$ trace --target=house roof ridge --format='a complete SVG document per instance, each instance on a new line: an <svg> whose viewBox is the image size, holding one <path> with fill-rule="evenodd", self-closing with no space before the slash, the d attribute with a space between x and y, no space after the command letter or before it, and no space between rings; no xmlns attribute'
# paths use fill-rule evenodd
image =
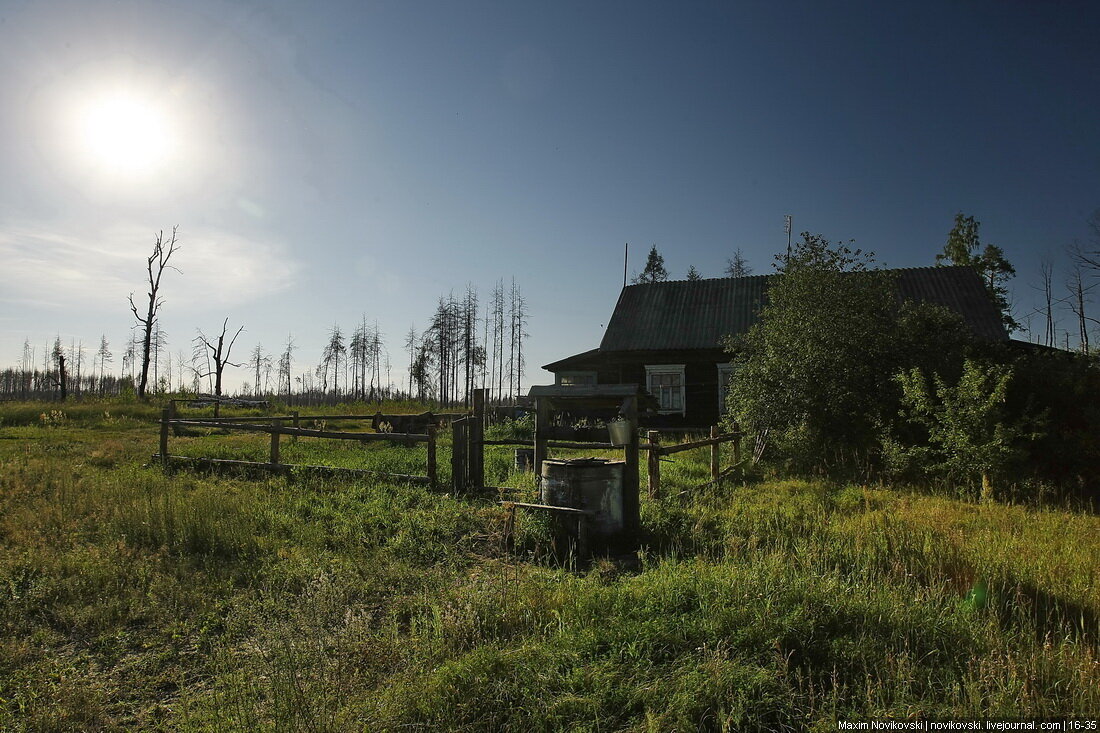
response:
<svg viewBox="0 0 1100 733"><path fill-rule="evenodd" d="M632 283L626 286L627 289L637 287L662 286L676 284L701 282L748 280L756 278L764 278L773 276L780 273L767 273L765 274L757 274L738 277L728 277L700 278L697 280L691 280L684 278L663 280L663 281L640 283Z"/></svg>
<svg viewBox="0 0 1100 733"><path fill-rule="evenodd" d="M640 287L659 287L693 282L742 281L757 278L767 278L782 275L781 271L772 273L753 274L736 277L729 276L721 277L705 277L694 280L683 278L672 278L661 281L628 284L624 289ZM934 265L924 265L897 267L886 266L875 268L869 271L906 272L929 270L976 269L971 265L952 264L948 265L932 264Z"/></svg>
<svg viewBox="0 0 1100 733"><path fill-rule="evenodd" d="M713 348L727 335L746 332L758 320L760 308L765 304L775 273L740 277L708 278L697 280L674 280L630 285L622 289L599 346L602 351L631 351L635 350ZM975 334L998 342L1007 338L1000 315L975 268L963 265L928 265L908 268L882 268L877 271L898 273L899 294L903 299L928 302L946 306L962 315Z"/></svg>

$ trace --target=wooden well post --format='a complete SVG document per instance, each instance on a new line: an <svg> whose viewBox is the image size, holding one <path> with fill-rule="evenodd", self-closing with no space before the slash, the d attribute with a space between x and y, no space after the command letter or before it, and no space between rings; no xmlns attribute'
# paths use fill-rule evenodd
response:
<svg viewBox="0 0 1100 733"><path fill-rule="evenodd" d="M625 463L623 475L622 498L624 530L627 537L636 538L640 525L640 495L638 416L638 400L636 396L630 396L624 401L622 409L623 416L630 424L630 439L624 448L625 456Z"/></svg>
<svg viewBox="0 0 1100 733"><path fill-rule="evenodd" d="M649 444L648 453L648 494L651 499L659 498L660 492L660 432L653 430L647 432L647 440Z"/></svg>
<svg viewBox="0 0 1100 733"><path fill-rule="evenodd" d="M537 488L541 489L541 477L542 463L548 456L548 448L547 443L549 439L551 400L539 396L535 401L536 417L534 429L534 441L533 468Z"/></svg>
<svg viewBox="0 0 1100 733"><path fill-rule="evenodd" d="M452 471L452 490L457 494L461 494L466 490L467 482L467 467L469 432L468 418L462 418L451 422L452 444L451 467Z"/></svg>

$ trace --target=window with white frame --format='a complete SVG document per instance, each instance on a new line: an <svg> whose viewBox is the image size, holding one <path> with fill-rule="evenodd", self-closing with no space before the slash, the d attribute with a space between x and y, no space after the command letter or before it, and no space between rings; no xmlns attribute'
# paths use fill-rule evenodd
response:
<svg viewBox="0 0 1100 733"><path fill-rule="evenodd" d="M728 363L722 364L717 364L718 378L718 387L719 413L724 415L727 410L727 397L730 384L730 379L734 370L733 365Z"/></svg>
<svg viewBox="0 0 1100 733"><path fill-rule="evenodd" d="M595 386L597 383L597 372L593 371L570 371L559 373L559 386Z"/></svg>
<svg viewBox="0 0 1100 733"><path fill-rule="evenodd" d="M685 372L683 364L646 365L647 389L659 402L659 414L685 414L684 388L685 384Z"/></svg>

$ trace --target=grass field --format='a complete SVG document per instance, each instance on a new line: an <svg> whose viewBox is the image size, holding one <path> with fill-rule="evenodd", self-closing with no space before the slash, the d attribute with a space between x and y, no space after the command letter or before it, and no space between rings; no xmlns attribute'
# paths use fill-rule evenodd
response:
<svg viewBox="0 0 1100 733"><path fill-rule="evenodd" d="M706 451L681 453L662 467L668 498L642 502L643 547L636 561L600 559L585 567L561 567L548 560L546 527L537 519L520 520L516 555L503 550L503 512L494 497L464 498L379 480L323 480L301 476L259 479L180 472L170 476L143 466L156 451L155 407L109 403L69 406L0 404L0 730L306 731L381 730L836 730L836 719L999 716L1099 716L1100 703L1100 517L1053 508L975 504L899 490L778 479L675 494L707 478ZM283 460L423 473L424 449L302 441L283 447ZM173 437L173 453L263 460L266 436ZM510 471L511 453L501 448L486 456L488 482L529 488L531 476ZM443 442L439 467L447 472L449 449Z"/></svg>

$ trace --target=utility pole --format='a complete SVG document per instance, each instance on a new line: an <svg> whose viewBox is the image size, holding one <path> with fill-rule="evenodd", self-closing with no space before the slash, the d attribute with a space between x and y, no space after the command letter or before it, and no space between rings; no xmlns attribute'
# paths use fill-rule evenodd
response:
<svg viewBox="0 0 1100 733"><path fill-rule="evenodd" d="M627 284L627 276L628 256L629 244L625 242L624 247L624 267L623 284L623 288L625 288Z"/></svg>
<svg viewBox="0 0 1100 733"><path fill-rule="evenodd" d="M787 245L787 264L789 265L792 252L791 240L792 226L792 215L789 214L784 216L785 222L785 232L787 235L788 240Z"/></svg>

